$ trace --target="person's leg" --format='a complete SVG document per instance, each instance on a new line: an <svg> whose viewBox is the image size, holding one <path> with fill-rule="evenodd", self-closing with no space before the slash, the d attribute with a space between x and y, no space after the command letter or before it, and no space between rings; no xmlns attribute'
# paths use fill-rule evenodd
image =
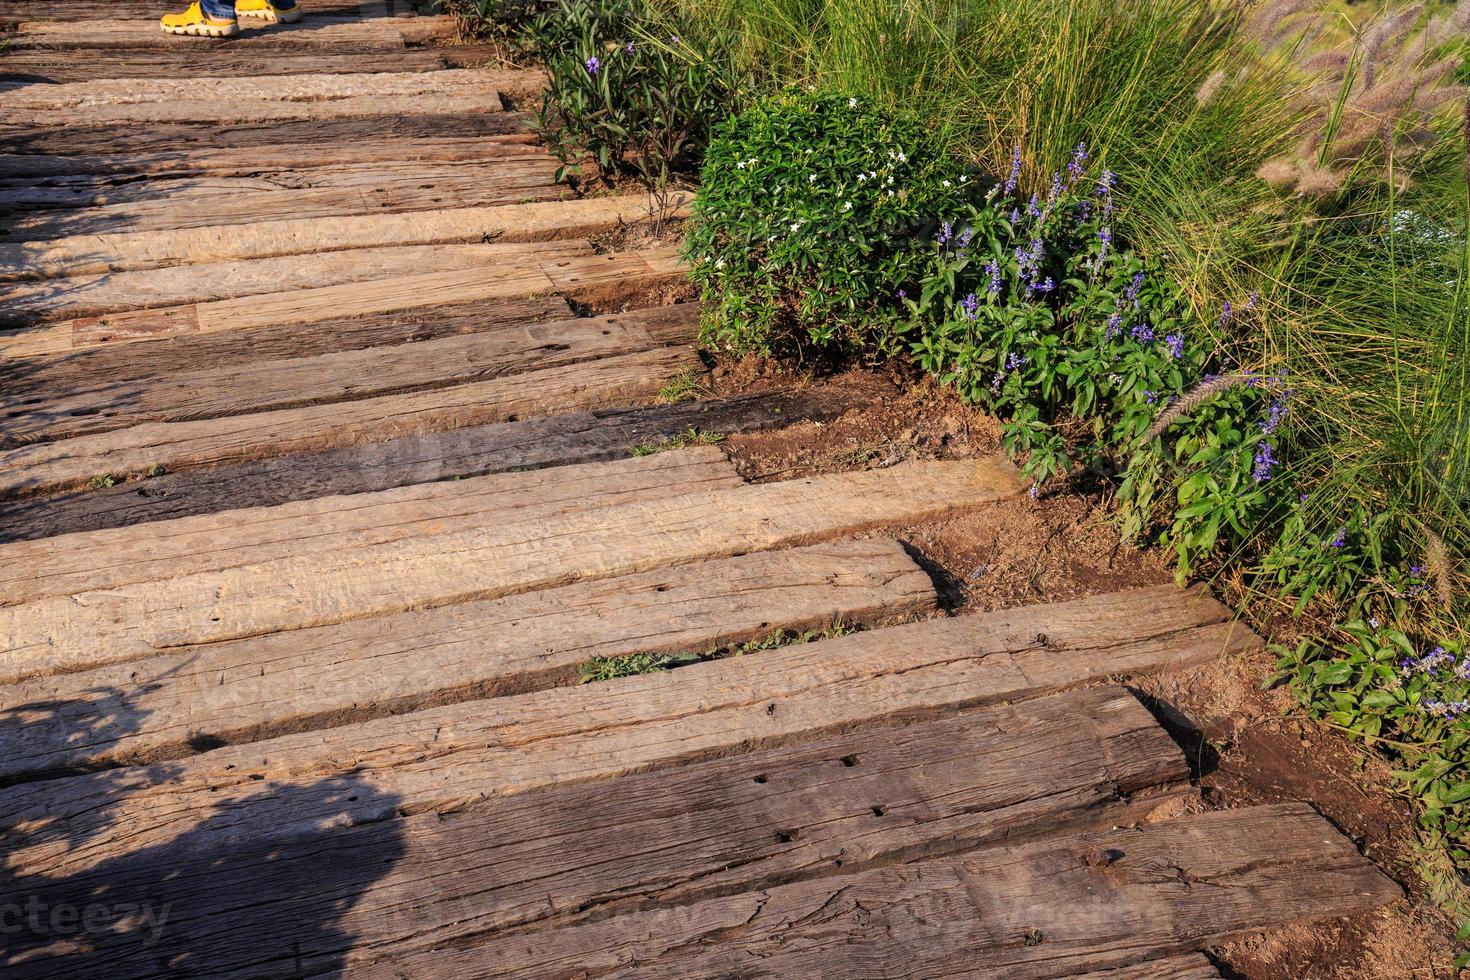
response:
<svg viewBox="0 0 1470 980"><path fill-rule="evenodd" d="M183 13L166 15L161 20L161 26L164 32L183 35L213 37L224 37L237 34L238 28L233 0L195 0Z"/></svg>
<svg viewBox="0 0 1470 980"><path fill-rule="evenodd" d="M259 18L271 22L290 23L301 19L301 9L296 0L236 0L235 8L237 16L241 18Z"/></svg>

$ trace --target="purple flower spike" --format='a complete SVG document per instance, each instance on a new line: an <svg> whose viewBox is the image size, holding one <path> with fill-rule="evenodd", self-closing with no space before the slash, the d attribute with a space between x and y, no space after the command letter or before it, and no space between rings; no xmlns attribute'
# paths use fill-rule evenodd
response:
<svg viewBox="0 0 1470 980"><path fill-rule="evenodd" d="M1008 195L1014 192L1018 184L1021 168L1021 148L1017 144L1013 149L1010 172L1004 186L1004 193Z"/></svg>
<svg viewBox="0 0 1470 980"><path fill-rule="evenodd" d="M1258 447L1254 459L1252 474L1253 480L1258 483L1264 482L1270 478L1273 470L1279 461L1275 455L1274 446L1269 442L1261 442Z"/></svg>
<svg viewBox="0 0 1470 980"><path fill-rule="evenodd" d="M1069 173L1074 181L1079 178L1083 173L1085 168L1085 164L1089 157L1086 148L1085 142L1079 142L1074 152L1074 156L1067 168Z"/></svg>
<svg viewBox="0 0 1470 980"><path fill-rule="evenodd" d="M964 316L968 319L974 320L977 316L978 304L978 298L976 294L972 292L963 299L961 304Z"/></svg>
<svg viewBox="0 0 1470 980"><path fill-rule="evenodd" d="M998 263L993 260L985 265L985 270L989 278L987 286L988 291L992 294L996 294L1000 292L1002 287L1002 275Z"/></svg>
<svg viewBox="0 0 1470 980"><path fill-rule="evenodd" d="M585 66L589 74L595 76L600 71L601 63L597 57L593 56L586 59Z"/></svg>
<svg viewBox="0 0 1470 980"><path fill-rule="evenodd" d="M1143 343L1152 342L1155 338L1155 334L1149 325L1145 324L1137 324L1130 330L1130 335L1133 339Z"/></svg>
<svg viewBox="0 0 1470 980"><path fill-rule="evenodd" d="M1177 359L1182 358L1184 351L1184 339L1182 335L1176 333L1166 335L1165 342L1170 359Z"/></svg>

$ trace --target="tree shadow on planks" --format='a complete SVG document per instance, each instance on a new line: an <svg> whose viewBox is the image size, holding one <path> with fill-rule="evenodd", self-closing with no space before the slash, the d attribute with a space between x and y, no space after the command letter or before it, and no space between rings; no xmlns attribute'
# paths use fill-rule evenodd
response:
<svg viewBox="0 0 1470 980"><path fill-rule="evenodd" d="M115 843L119 830L106 820L48 818L43 802L53 779L0 789L0 974L7 978L188 977L222 974L335 977L345 974L344 956L355 940L339 921L405 853L397 821L385 818L370 835L358 834L348 848L332 814L303 827L237 827L234 806L199 812L185 829L169 839L137 839L134 847L111 845L99 853L103 831ZM364 807L391 819L399 801L350 774L291 788L290 795L360 813ZM170 781L178 771L166 763L81 776L105 802L95 812L106 813L108 804ZM74 729L75 742L136 729L142 719L121 692L110 692L109 707ZM0 712L0 744L11 745L40 714L59 713L83 719L88 713L56 701L36 701ZM36 861L82 864L72 873L26 872ZM249 808L261 798L278 798L278 791L264 778L257 795L234 803ZM282 912L271 916L241 914L253 905L268 901Z"/></svg>

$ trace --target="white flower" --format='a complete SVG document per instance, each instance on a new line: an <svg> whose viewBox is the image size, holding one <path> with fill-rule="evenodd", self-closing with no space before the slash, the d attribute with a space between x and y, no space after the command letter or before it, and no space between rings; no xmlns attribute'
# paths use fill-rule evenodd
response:
<svg viewBox="0 0 1470 980"><path fill-rule="evenodd" d="M738 161L736 164L737 169L743 170L746 166L745 161Z"/></svg>
<svg viewBox="0 0 1470 980"><path fill-rule="evenodd" d="M814 184L818 179L817 175L813 173L814 174L810 174L808 179L810 183Z"/></svg>
<svg viewBox="0 0 1470 980"><path fill-rule="evenodd" d="M886 192L888 197L892 197L895 196L895 190L890 189Z"/></svg>
<svg viewBox="0 0 1470 980"><path fill-rule="evenodd" d="M860 172L857 176L857 180L861 183L861 182L865 182L868 178L865 173Z"/></svg>
<svg viewBox="0 0 1470 980"><path fill-rule="evenodd" d="M855 97L849 97L848 104L849 108L857 108L858 101Z"/></svg>
<svg viewBox="0 0 1470 980"><path fill-rule="evenodd" d="M716 270L722 270L725 266L725 260L722 258L716 260L715 265Z"/></svg>
<svg viewBox="0 0 1470 980"><path fill-rule="evenodd" d="M942 180L942 187L948 188L952 186L951 181L947 180Z"/></svg>
<svg viewBox="0 0 1470 980"><path fill-rule="evenodd" d="M790 227L791 231L795 232L799 230L801 226L801 222L793 222Z"/></svg>
<svg viewBox="0 0 1470 980"><path fill-rule="evenodd" d="M896 155L896 159L901 163L907 162L907 158L905 152L899 151Z"/></svg>
<svg viewBox="0 0 1470 980"><path fill-rule="evenodd" d="M844 204L844 211L851 211L853 207L852 201L845 201Z"/></svg>

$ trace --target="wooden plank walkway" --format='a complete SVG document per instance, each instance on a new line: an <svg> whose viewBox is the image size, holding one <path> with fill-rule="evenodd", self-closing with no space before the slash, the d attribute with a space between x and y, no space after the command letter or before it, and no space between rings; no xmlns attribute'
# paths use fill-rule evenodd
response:
<svg viewBox="0 0 1470 980"><path fill-rule="evenodd" d="M230 42L163 37L152 0L0 0L0 772L0 912L46 910L0 938L5 977L982 977L1218 978L1203 950L1254 931L1371 909L1399 892L1320 816L1301 804L1199 813L1184 754L1124 684L1129 676L1184 667L1259 645L1206 590L1157 587L980 614L947 615L901 529L959 513L983 515L1025 488L1004 459L910 462L884 469L747 485L718 446L634 454L691 428L728 433L836 417L860 404L857 393L807 387L665 405L659 392L673 376L702 373L695 306L647 299L677 294L683 270L669 246L600 250L589 238L649 216L642 194L571 198L518 111L545 78L495 63L488 48L448 44L453 25L404 1L320 0L299 25L254 26ZM678 668L582 685L581 673L599 658L673 658Z"/></svg>

